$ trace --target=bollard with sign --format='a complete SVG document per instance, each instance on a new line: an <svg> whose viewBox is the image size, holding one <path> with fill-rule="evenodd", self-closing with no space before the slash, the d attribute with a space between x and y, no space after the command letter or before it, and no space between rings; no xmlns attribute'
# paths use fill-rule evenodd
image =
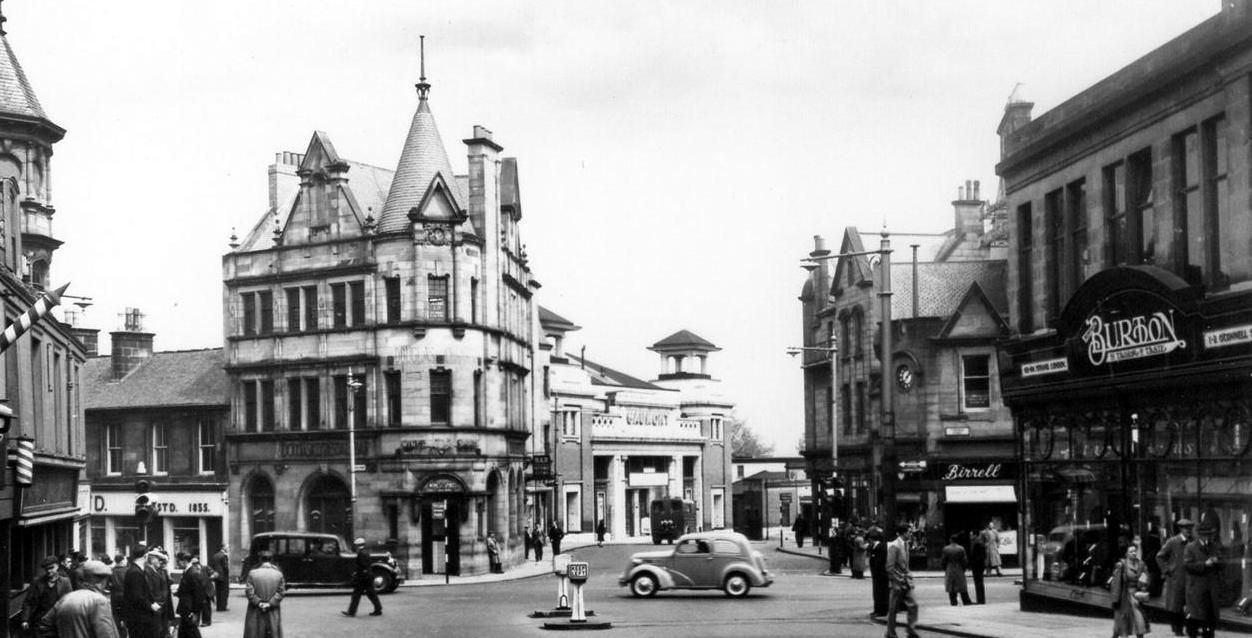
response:
<svg viewBox="0 0 1252 638"><path fill-rule="evenodd" d="M565 568L567 578L572 589L570 619L566 622L551 622L543 624L546 629L606 629L611 627L611 623L606 621L587 621L589 613L585 611L585 606L583 592L583 584L589 579L589 563L579 561L570 561Z"/></svg>
<svg viewBox="0 0 1252 638"><path fill-rule="evenodd" d="M569 555L559 554L553 558L554 568L554 573L556 574L558 583L557 590L557 603L556 610L570 610L568 568L570 561Z"/></svg>

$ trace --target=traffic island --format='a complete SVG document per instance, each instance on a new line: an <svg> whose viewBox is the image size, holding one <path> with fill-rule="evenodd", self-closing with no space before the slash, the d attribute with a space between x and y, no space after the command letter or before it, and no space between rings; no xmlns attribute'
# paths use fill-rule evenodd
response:
<svg viewBox="0 0 1252 638"><path fill-rule="evenodd" d="M587 616L595 614L585 610L582 587L589 577L589 564L585 562L571 562L567 559L563 561L554 561L554 571L559 578L558 593L558 607L550 612L535 611L531 617L554 617L569 616L568 620L545 622L543 628L551 630L599 630L612 628L611 622L599 620L588 620ZM567 596L567 586L572 586L572 596ZM565 608L567 600L572 606Z"/></svg>

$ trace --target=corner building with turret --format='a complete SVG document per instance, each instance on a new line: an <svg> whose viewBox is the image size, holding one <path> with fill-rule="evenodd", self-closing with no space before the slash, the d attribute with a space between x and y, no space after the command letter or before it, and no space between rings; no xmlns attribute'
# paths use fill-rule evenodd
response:
<svg viewBox="0 0 1252 638"><path fill-rule="evenodd" d="M503 157L489 130L477 125L464 141L468 172L455 174L428 102L430 86L422 77L413 121L394 171L342 158L324 132L314 132L304 153L280 152L270 170L269 207L223 258L225 355L230 384L230 421L225 439L230 480L231 543L236 561L246 553L250 536L270 529L332 532L392 551L411 579L445 572L462 575L487 572L486 535L494 531L507 563L522 560L521 532L526 520L525 454L534 419L536 322L532 296L539 286L531 274L518 232L522 216L516 159Z"/></svg>

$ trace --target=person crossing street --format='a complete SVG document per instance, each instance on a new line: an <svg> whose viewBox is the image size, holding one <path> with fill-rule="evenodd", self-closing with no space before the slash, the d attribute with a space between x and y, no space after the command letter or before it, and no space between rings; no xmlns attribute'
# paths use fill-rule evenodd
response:
<svg viewBox="0 0 1252 638"><path fill-rule="evenodd" d="M372 560L366 548L366 542L364 538L356 538L353 544L356 549L356 555L353 579L353 589L348 610L340 612L345 616L354 617L358 609L361 597L364 594L374 606L370 616L382 616L382 607L377 594L374 590L373 576L371 572Z"/></svg>

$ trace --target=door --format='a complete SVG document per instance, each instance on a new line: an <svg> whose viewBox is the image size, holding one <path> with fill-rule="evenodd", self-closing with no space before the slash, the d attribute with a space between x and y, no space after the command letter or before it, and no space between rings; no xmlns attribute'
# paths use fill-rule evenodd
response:
<svg viewBox="0 0 1252 638"><path fill-rule="evenodd" d="M447 546L446 550L447 570L448 575L460 575L459 565L460 553L460 523L462 519L462 513L466 505L465 501L459 498L448 498L445 513L445 530Z"/></svg>
<svg viewBox="0 0 1252 638"><path fill-rule="evenodd" d="M350 559L343 555L347 548L341 547L338 539L333 538L309 539L308 554L319 582L327 584L349 584L355 567L355 558Z"/></svg>
<svg viewBox="0 0 1252 638"><path fill-rule="evenodd" d="M713 556L709 542L704 540L689 539L675 545L675 550L671 560L671 570L676 586L681 587L694 587L707 586L714 580L711 574Z"/></svg>

